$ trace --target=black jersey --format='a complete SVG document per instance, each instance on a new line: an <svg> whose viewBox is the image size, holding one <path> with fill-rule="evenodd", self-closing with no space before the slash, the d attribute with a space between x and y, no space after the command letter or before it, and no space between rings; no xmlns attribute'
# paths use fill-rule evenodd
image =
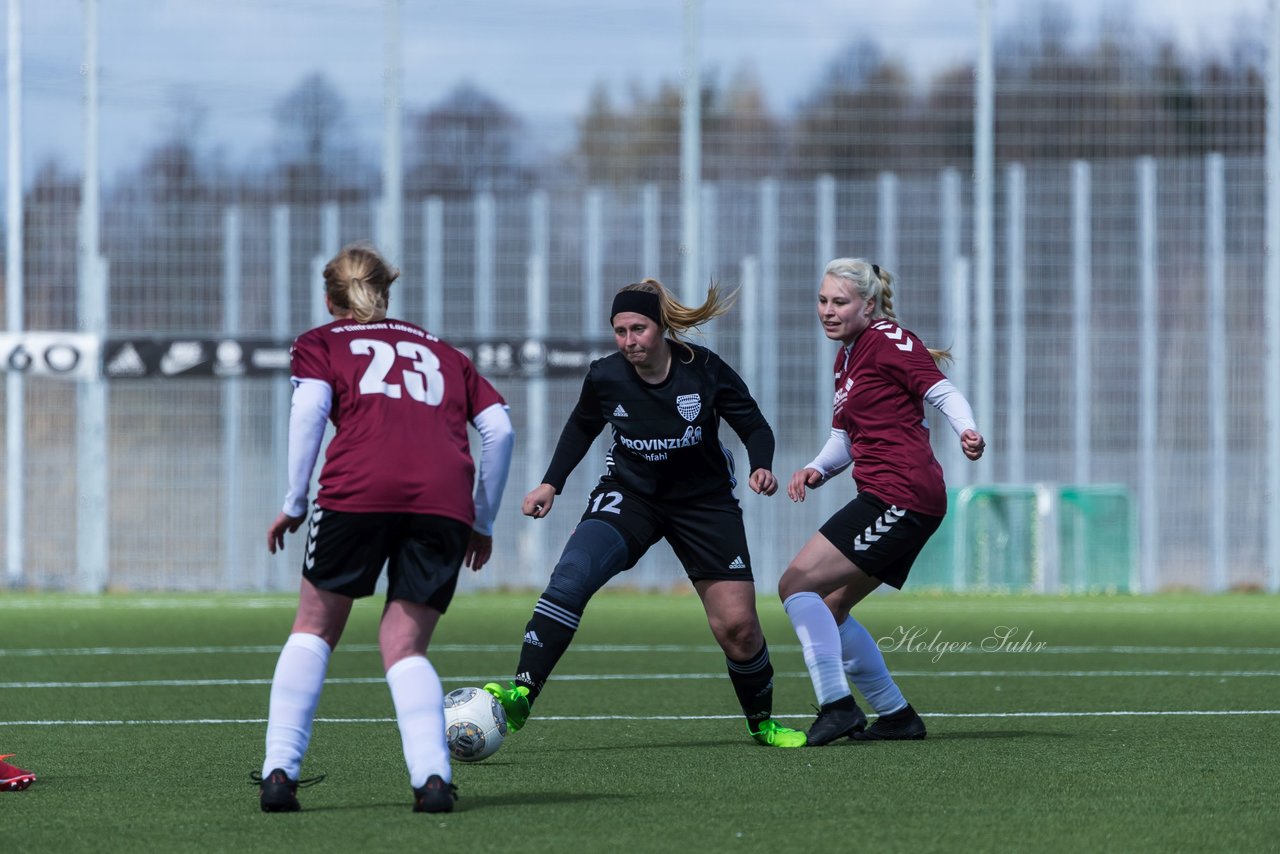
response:
<svg viewBox="0 0 1280 854"><path fill-rule="evenodd" d="M669 342L673 350L670 372L660 384L650 384L642 380L620 351L591 363L581 395L564 428L544 481L560 492L569 475L607 423L612 427L614 442L608 454L606 475L639 495L659 499L677 499L733 489L735 482L732 454L721 444L717 431L722 417L739 436L747 449L751 469L772 468L775 436L741 377L716 354L705 347Z"/></svg>

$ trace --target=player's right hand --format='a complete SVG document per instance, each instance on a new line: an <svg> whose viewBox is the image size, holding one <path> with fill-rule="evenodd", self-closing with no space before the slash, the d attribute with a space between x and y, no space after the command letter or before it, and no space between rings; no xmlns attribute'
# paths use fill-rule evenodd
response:
<svg viewBox="0 0 1280 854"><path fill-rule="evenodd" d="M986 444L984 438L976 431L972 429L967 429L961 434L960 439L963 452L968 459L976 461L982 457Z"/></svg>
<svg viewBox="0 0 1280 854"><path fill-rule="evenodd" d="M536 519L545 517L549 513L554 502L556 491L553 486L544 483L536 487L526 495L522 503L522 514Z"/></svg>
<svg viewBox="0 0 1280 854"><path fill-rule="evenodd" d="M488 561L492 554L493 540L491 535L484 535L472 529L464 557L464 564L474 571L479 571Z"/></svg>
<svg viewBox="0 0 1280 854"><path fill-rule="evenodd" d="M807 467L797 471L793 474L789 483L787 493L793 502L804 502L806 494L806 487L815 488L823 482L823 475L815 469Z"/></svg>
<svg viewBox="0 0 1280 854"><path fill-rule="evenodd" d="M281 512L269 528L268 533L268 548L270 553L274 554L279 550L284 550L284 536L286 532L295 532L304 520L306 515L294 517Z"/></svg>

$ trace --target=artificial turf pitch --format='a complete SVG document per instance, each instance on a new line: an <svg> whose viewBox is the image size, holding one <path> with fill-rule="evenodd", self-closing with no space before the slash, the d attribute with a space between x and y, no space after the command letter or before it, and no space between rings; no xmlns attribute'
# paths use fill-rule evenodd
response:
<svg viewBox="0 0 1280 854"><path fill-rule="evenodd" d="M1273 850L1280 835L1280 600L1262 595L1073 597L876 595L858 608L905 693L929 724L929 738L911 743L839 743L825 748L765 749L749 740L696 597L605 591L592 602L576 640L526 725L488 761L453 766L461 797L451 815L415 814L375 642L379 603L360 602L332 662L303 775L327 774L325 783L301 791L302 814L262 814L247 774L260 766L270 676L292 618L293 596L0 595L0 752L39 776L27 792L0 794L0 842L8 852L433 850L470 852L745 851ZM439 627L430 655L448 690L511 675L534 593L461 594ZM789 725L805 728L812 719L812 692L794 635L776 599L762 596L759 605L777 671L774 712Z"/></svg>

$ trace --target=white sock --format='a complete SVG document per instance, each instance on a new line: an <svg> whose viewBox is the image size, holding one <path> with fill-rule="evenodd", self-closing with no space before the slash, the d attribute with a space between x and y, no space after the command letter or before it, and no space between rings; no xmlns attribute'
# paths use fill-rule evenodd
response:
<svg viewBox="0 0 1280 854"><path fill-rule="evenodd" d="M823 705L851 695L841 662L839 633L831 612L818 594L813 592L800 592L788 597L783 604L798 637L819 705Z"/></svg>
<svg viewBox="0 0 1280 854"><path fill-rule="evenodd" d="M322 690L331 649L323 639L313 634L294 633L289 636L280 654L273 678L270 695L265 756L262 773L264 778L274 769L281 768L293 779L299 779L301 762L309 743L315 710Z"/></svg>
<svg viewBox="0 0 1280 854"><path fill-rule="evenodd" d="M443 690L439 677L430 662L423 656L409 656L397 662L386 672L402 740L403 751L410 775L411 784L415 789L423 786L432 774L440 775L446 783L451 781L451 772L444 725Z"/></svg>
<svg viewBox="0 0 1280 854"><path fill-rule="evenodd" d="M851 615L839 627L839 633L844 671L866 699L873 710L880 714L890 714L905 707L907 702L889 672L879 647L868 631Z"/></svg>

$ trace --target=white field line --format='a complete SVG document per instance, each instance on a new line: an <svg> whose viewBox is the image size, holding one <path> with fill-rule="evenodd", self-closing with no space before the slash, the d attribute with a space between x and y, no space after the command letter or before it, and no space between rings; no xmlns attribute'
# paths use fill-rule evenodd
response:
<svg viewBox="0 0 1280 854"><path fill-rule="evenodd" d="M296 609L296 597L265 597L236 600L204 599L194 596L190 598L170 598L156 597L119 599L91 596L64 597L56 596L50 598L8 599L0 602L0 610L26 611L53 610L64 612L69 609L114 611L171 609L194 610L224 610Z"/></svg>
<svg viewBox="0 0 1280 854"><path fill-rule="evenodd" d="M941 651L948 655L1034 655L1057 654L1086 655L1280 655L1280 647L1171 646L1053 646L1047 643L1044 647L1036 650L982 650L974 642L968 649L931 647L923 642L911 649L887 647L885 651L896 655L915 654L934 656ZM239 654L280 654L281 644L268 645L218 646L34 648L0 648L0 657L111 656ZM719 646L688 644L638 644L620 645L583 643L571 646L571 651L583 653L704 653L723 654ZM437 644L430 647L431 653L519 653L519 644ZM338 650L350 652L377 652L376 644L341 644ZM770 645L772 652L800 652L800 646L793 644Z"/></svg>
<svg viewBox="0 0 1280 854"><path fill-rule="evenodd" d="M1139 670L1011 671L974 670L970 671L903 671L894 671L894 677L925 678L1158 678L1202 677L1209 678L1279 678L1280 670L1251 671L1241 670L1219 671ZM176 679L97 681L34 681L0 682L0 689L85 689L251 686L271 685L271 678ZM571 674L557 675L553 678L559 682L716 680L726 678L726 673L717 673ZM380 684L385 681L383 677L334 677L326 679L326 685L347 685ZM477 685L492 680L491 676L441 676L442 682L464 685ZM778 672L774 678L808 678L808 672Z"/></svg>
<svg viewBox="0 0 1280 854"><path fill-rule="evenodd" d="M912 599L910 607L925 613L936 611L953 614L998 607L1003 613L1116 615L1175 614L1251 614L1256 612L1242 609L1234 602L1219 603L1208 597L1187 601L1149 600L1139 596L1130 601L1074 601L1051 596L1004 597L996 593L989 598L929 599ZM172 596L156 595L134 596L59 595L0 599L0 611L49 611L63 613L70 609L102 611L178 610L279 610L291 613L298 607L296 593L282 592L272 595L220 598L203 598L196 594ZM462 594L453 601L460 611L470 606L483 607L483 603L469 601L471 594ZM777 603L772 596L762 594L759 601ZM1267 602L1250 603L1251 607L1267 607ZM533 602L537 595L531 592L529 602Z"/></svg>
<svg viewBox="0 0 1280 854"><path fill-rule="evenodd" d="M926 711L923 716L929 719L950 718L1000 719L1114 717L1225 716L1280 716L1280 709L1257 710L1143 710L951 713ZM267 718L216 719L212 718L189 719L140 719L0 721L0 727L39 726L43 727L154 726L212 725L265 725ZM639 722L741 720L741 715L577 715L573 716L540 716L535 719L541 722L630 721ZM395 717L354 718L315 718L316 722L328 724L395 724ZM775 719L808 719L813 717L813 712L799 714L776 714Z"/></svg>

